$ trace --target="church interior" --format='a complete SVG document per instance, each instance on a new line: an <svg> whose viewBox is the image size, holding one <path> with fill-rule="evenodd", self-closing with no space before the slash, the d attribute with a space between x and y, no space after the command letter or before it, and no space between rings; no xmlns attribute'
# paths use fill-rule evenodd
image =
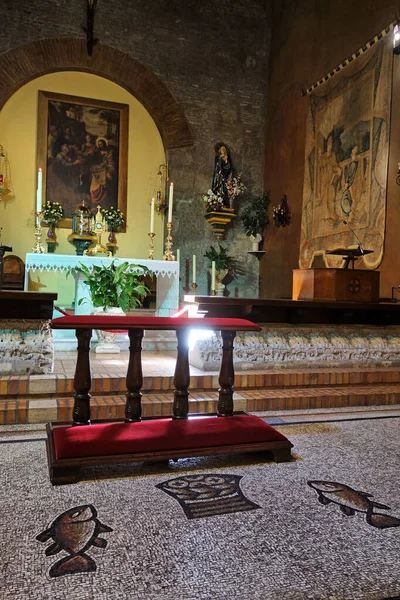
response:
<svg viewBox="0 0 400 600"><path fill-rule="evenodd" d="M400 525L398 419L400 415L400 275L397 238L400 225L400 20L398 0L236 0L232 1L100 0L4 0L0 7L0 258L0 409L2 564L0 599L275 600L400 600Z"/></svg>

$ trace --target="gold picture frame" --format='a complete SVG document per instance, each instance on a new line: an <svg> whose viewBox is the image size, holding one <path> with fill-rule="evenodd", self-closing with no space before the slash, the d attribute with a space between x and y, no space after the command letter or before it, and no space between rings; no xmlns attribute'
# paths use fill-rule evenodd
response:
<svg viewBox="0 0 400 600"><path fill-rule="evenodd" d="M127 207L127 169L128 147L129 105L124 104L48 92L39 90L38 95L37 162L37 167L43 170L43 190L42 205L47 201L59 202L64 210L64 217L57 225L70 229L72 224L72 215L84 198L93 215L99 206L105 209L113 206L121 210L124 215L125 223L120 229L121 233L126 230Z"/></svg>

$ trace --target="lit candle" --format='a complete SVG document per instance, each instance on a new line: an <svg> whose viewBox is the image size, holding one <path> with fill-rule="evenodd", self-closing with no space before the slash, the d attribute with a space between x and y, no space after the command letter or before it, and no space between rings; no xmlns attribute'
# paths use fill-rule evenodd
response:
<svg viewBox="0 0 400 600"><path fill-rule="evenodd" d="M171 182L170 186L169 197L168 216L168 222L172 222L172 217L173 199L173 183Z"/></svg>
<svg viewBox="0 0 400 600"><path fill-rule="evenodd" d="M193 268L192 283L196 283L196 255L193 255Z"/></svg>
<svg viewBox="0 0 400 600"><path fill-rule="evenodd" d="M176 258L177 262L180 262L180 250L178 247L177 252Z"/></svg>
<svg viewBox="0 0 400 600"><path fill-rule="evenodd" d="M42 177L43 173L41 168L39 168L38 173L38 182L36 200L36 212L39 213L42 211Z"/></svg>
<svg viewBox="0 0 400 600"><path fill-rule="evenodd" d="M155 201L154 196L151 201L151 206L150 225L150 233L154 233L154 211Z"/></svg>
<svg viewBox="0 0 400 600"><path fill-rule="evenodd" d="M215 291L216 287L216 265L215 261L212 261L211 266L211 290L214 291Z"/></svg>

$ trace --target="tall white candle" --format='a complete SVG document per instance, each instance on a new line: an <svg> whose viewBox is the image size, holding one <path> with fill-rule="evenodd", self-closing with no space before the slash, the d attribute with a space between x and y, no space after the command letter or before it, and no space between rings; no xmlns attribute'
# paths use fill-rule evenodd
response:
<svg viewBox="0 0 400 600"><path fill-rule="evenodd" d="M177 262L180 262L180 250L179 248L177 249L176 258Z"/></svg>
<svg viewBox="0 0 400 600"><path fill-rule="evenodd" d="M197 272L196 263L196 255L193 255L193 266L192 283L196 283L196 270Z"/></svg>
<svg viewBox="0 0 400 600"><path fill-rule="evenodd" d="M171 182L170 186L169 197L168 216L168 222L172 222L172 217L173 199L173 183Z"/></svg>
<svg viewBox="0 0 400 600"><path fill-rule="evenodd" d="M151 201L151 206L150 225L150 233L154 233L154 214L155 198L153 197Z"/></svg>
<svg viewBox="0 0 400 600"><path fill-rule="evenodd" d="M214 291L216 290L216 265L215 261L212 261L211 268L212 269L211 276L211 290Z"/></svg>
<svg viewBox="0 0 400 600"><path fill-rule="evenodd" d="M43 174L41 168L39 168L38 173L38 183L37 187L36 204L36 212L38 213L42 211L42 178Z"/></svg>

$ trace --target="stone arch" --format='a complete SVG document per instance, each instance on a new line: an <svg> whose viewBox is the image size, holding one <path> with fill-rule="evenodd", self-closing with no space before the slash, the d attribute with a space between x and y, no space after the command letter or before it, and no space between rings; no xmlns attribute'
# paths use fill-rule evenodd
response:
<svg viewBox="0 0 400 600"><path fill-rule="evenodd" d="M0 56L0 110L8 99L22 86L35 78L52 72L73 70L87 72L106 78L123 87L142 103L152 117L158 128L164 144L165 150L193 145L193 139L188 122L178 104L168 89L154 73L130 56L114 48L101 44L96 45L92 57L87 56L85 40L58 38L37 41L14 49Z"/></svg>

